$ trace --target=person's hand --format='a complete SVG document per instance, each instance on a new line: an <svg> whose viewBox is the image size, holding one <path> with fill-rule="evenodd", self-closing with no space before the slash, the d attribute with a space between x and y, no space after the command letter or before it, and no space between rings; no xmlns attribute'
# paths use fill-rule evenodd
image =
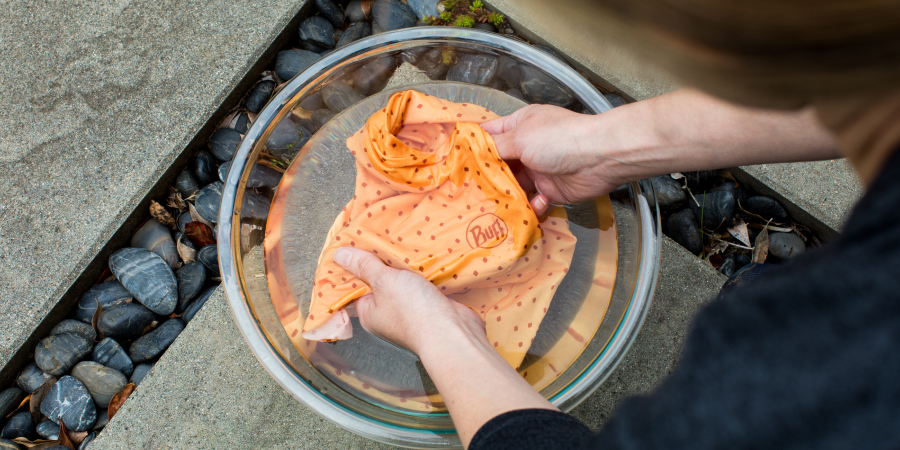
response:
<svg viewBox="0 0 900 450"><path fill-rule="evenodd" d="M523 189L527 192L536 190L538 194L531 200L532 206L539 217L549 209L548 201L558 204L574 203L589 200L610 192L625 182L615 177L614 171L604 170L602 166L605 159L600 149L601 143L591 137L599 123L600 116L579 114L559 107L547 105L529 105L508 116L502 117L483 123L482 128L492 135L501 157L509 163Z"/></svg>
<svg viewBox="0 0 900 450"><path fill-rule="evenodd" d="M406 270L400 270L388 267L377 256L362 250L346 247L337 250L334 254L334 261L366 282L374 292L357 300L355 306L361 324L364 328L380 337L419 354L431 339L447 333L454 327L459 327L471 332L484 334L484 323L479 315L469 308L446 297L430 282L419 274Z"/></svg>

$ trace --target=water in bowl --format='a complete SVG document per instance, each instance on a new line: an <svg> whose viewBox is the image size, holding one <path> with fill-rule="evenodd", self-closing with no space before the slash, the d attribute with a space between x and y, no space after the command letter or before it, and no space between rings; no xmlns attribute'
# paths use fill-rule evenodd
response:
<svg viewBox="0 0 900 450"><path fill-rule="evenodd" d="M347 137L360 129L372 112L383 107L394 90L385 90L344 110L319 129L297 154L277 190L266 226L265 272L273 307L281 324L288 324L308 313L314 274L327 233L337 215L354 194L355 161L345 144ZM570 231L579 239L570 269L558 291L518 372L546 397L554 396L561 383L554 383L568 366L588 351L588 346L606 314L616 277L618 248L614 207L607 196L596 201L556 208L547 220L569 219ZM297 334L290 337L297 350L323 375L342 389L379 407L410 414L446 414L446 407L419 359L413 353L382 340L362 329L357 320L353 318L354 338L332 343L307 341ZM412 87L421 92L456 102L481 105L500 115L510 114L526 104L497 90L474 85L443 82L423 84ZM259 266L260 254L245 248L245 267ZM257 237L246 241L259 241L261 223L246 234L256 233Z"/></svg>

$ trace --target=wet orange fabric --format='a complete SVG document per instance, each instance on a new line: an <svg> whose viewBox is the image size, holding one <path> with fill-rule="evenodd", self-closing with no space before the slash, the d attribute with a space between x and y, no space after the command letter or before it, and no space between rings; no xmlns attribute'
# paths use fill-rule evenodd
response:
<svg viewBox="0 0 900 450"><path fill-rule="evenodd" d="M565 219L554 218L539 222L508 166L499 157L493 140L478 124L497 116L483 107L471 104L458 104L410 90L393 94L385 108L373 114L362 129L347 140L347 146L358 162L355 195L336 219L328 235L317 268L310 311L302 330L305 339L320 340L346 339L352 335L345 307L372 290L362 281L333 262L333 253L338 247L351 246L373 252L391 267L416 271L438 286L445 295L478 311L485 320L488 338L511 365L518 368L560 282L569 268L576 241Z"/></svg>

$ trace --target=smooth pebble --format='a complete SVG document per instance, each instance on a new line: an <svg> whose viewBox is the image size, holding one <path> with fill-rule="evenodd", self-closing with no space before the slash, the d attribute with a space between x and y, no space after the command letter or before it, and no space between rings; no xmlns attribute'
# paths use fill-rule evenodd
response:
<svg viewBox="0 0 900 450"><path fill-rule="evenodd" d="M113 253L109 258L109 266L111 270L126 289L133 295L136 300L157 314L167 315L173 312L177 304L177 287L174 273L164 259L155 253L141 248L123 248Z"/></svg>
<svg viewBox="0 0 900 450"><path fill-rule="evenodd" d="M90 429L96 421L97 409L89 391L81 382L72 376L67 375L60 378L51 388L41 403L40 410L43 414L56 423L63 422L68 430L75 431L85 431Z"/></svg>
<svg viewBox="0 0 900 450"><path fill-rule="evenodd" d="M178 318L173 318L164 322L154 330L139 338L133 342L129 350L129 355L134 362L139 363L150 361L161 355L172 343L183 330L185 326L185 322Z"/></svg>

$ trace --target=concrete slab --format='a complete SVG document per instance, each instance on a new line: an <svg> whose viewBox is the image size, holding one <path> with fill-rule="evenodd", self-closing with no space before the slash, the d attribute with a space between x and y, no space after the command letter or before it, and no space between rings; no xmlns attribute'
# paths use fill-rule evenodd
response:
<svg viewBox="0 0 900 450"><path fill-rule="evenodd" d="M0 193L0 323L0 367L4 367L158 179L166 171L305 2L301 0L232 2L227 0L138 2L126 0L100 0L88 2L8 2L0 13L0 38L5 52L0 64L0 98L6 99L0 113Z"/></svg>
<svg viewBox="0 0 900 450"><path fill-rule="evenodd" d="M221 448L252 449L389 448L362 439L331 424L305 408L284 392L269 376L251 354L235 326L224 296L219 290L208 302L164 355L129 400L92 445L91 449L217 449ZM725 278L669 239L664 237L661 269L657 293L645 324L629 354L612 376L596 393L574 411L574 415L593 428L598 428L624 396L649 391L672 370L679 357L683 340L692 318L698 309L715 295Z"/></svg>
<svg viewBox="0 0 900 450"><path fill-rule="evenodd" d="M597 22L597 18L564 9L574 6L541 0L491 0L488 4L500 11L530 39L554 47L569 58L574 67L588 71L587 76L595 81L636 100L642 100L679 89L679 81L633 50L621 37L603 30L604 24ZM863 189L857 177L844 160L810 163L777 164L742 167L743 171L758 190L767 194L772 193L784 200L794 217L808 224L827 239L841 228L855 201L862 195Z"/></svg>

